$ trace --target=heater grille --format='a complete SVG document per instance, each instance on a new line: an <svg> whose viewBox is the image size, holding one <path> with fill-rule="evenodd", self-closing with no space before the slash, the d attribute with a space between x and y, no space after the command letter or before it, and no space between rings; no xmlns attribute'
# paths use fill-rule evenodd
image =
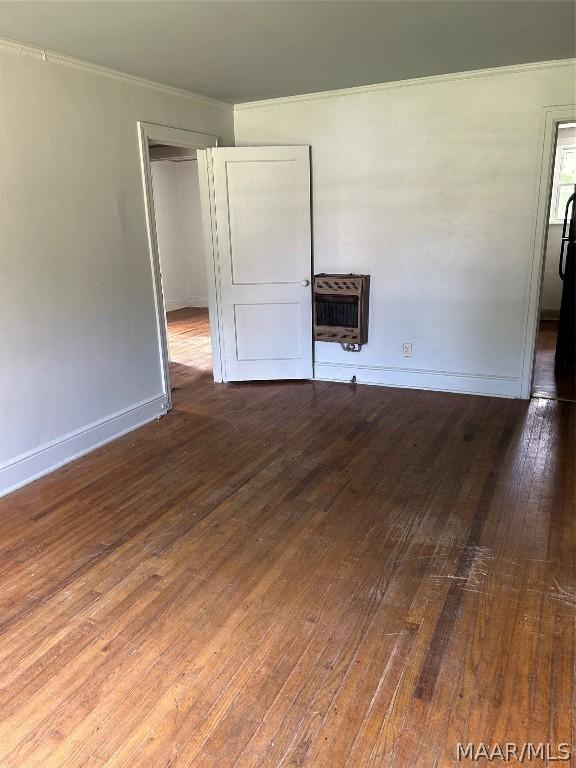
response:
<svg viewBox="0 0 576 768"><path fill-rule="evenodd" d="M314 340L362 345L366 343L368 338L369 280L369 275L355 275L318 274L314 278Z"/></svg>
<svg viewBox="0 0 576 768"><path fill-rule="evenodd" d="M357 296L331 296L319 294L316 299L316 324L320 326L343 327L356 327L358 324L358 307L359 301Z"/></svg>

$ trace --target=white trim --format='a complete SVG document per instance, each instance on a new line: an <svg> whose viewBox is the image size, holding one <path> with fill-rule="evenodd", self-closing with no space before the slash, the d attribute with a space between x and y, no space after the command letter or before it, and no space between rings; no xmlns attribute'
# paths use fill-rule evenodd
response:
<svg viewBox="0 0 576 768"><path fill-rule="evenodd" d="M549 216L549 225L562 225L564 220L564 210L559 218L557 217L561 188L565 186L574 189L574 183L561 182L560 179L564 163L564 152L567 150L572 150L576 149L576 140L572 138L568 143L564 143L564 137L558 136L556 144L556 150L554 154L554 164Z"/></svg>
<svg viewBox="0 0 576 768"><path fill-rule="evenodd" d="M167 408L171 409L171 388L169 370L169 357L167 329L162 286L161 272L154 212L151 167L149 152L148 134L145 125L138 122L139 144L145 203L147 232L153 285L157 332L159 358L163 384L163 392L167 402Z"/></svg>
<svg viewBox="0 0 576 768"><path fill-rule="evenodd" d="M195 150L217 146L219 142L218 137L214 135L190 130L177 128L154 123L142 122L142 120L139 124L145 132L147 139L158 143Z"/></svg>
<svg viewBox="0 0 576 768"><path fill-rule="evenodd" d="M496 76L510 74L517 74L530 71L576 66L576 58L566 59L498 67L432 76L425 76L417 78L344 88L290 96L239 103L234 105L234 111L239 111L320 99L332 98L364 94L399 88L450 82L457 80Z"/></svg>
<svg viewBox="0 0 576 768"><path fill-rule="evenodd" d="M491 375L391 367L317 362L314 365L314 378L326 381L350 382L355 375L357 383L412 389L441 391L468 394L514 398L518 398L520 394L519 378Z"/></svg>
<svg viewBox="0 0 576 768"><path fill-rule="evenodd" d="M0 496L7 494L99 447L143 425L164 415L166 411L166 397L162 394L155 396L63 436L40 447L8 461L0 466Z"/></svg>
<svg viewBox="0 0 576 768"><path fill-rule="evenodd" d="M212 362L214 381L220 383L227 381L226 377L222 312L221 287L218 254L218 234L217 230L214 186L212 149L197 150L198 169L201 209L203 227L204 249L206 262L208 293L208 306L212 309L210 325L211 337Z"/></svg>
<svg viewBox="0 0 576 768"><path fill-rule="evenodd" d="M35 57L49 64L54 63L94 73L99 75L164 92L168 95L172 95L221 108L231 109L233 104L208 97L183 89L150 80L69 56L45 49L40 48L7 38L0 37L0 49L19 54Z"/></svg>
<svg viewBox="0 0 576 768"><path fill-rule="evenodd" d="M270 105L344 96L430 83L440 83L463 79L522 73L523 72L576 65L576 59L572 58L490 68L422 77L304 94L246 102L235 104L205 96L191 91L144 78L53 51L24 43L8 38L0 37L0 49L19 54L35 57L47 63L56 63L160 91L172 95L221 108L239 110L265 107Z"/></svg>
<svg viewBox="0 0 576 768"><path fill-rule="evenodd" d="M169 368L170 364L166 315L166 307L163 294L161 268L155 221L149 141L155 141L175 146L198 150L218 146L219 141L218 136L138 121L138 131L148 239L156 316L158 347L163 384L163 393L166 399L167 409L170 410L172 406L170 376ZM209 302L209 318L217 316L216 307ZM219 382L217 364L213 366L215 380ZM208 265L208 280L214 269ZM202 188L203 178L199 172L199 182ZM207 256L207 263L213 261ZM213 320L211 319L210 324L212 329Z"/></svg>
<svg viewBox="0 0 576 768"><path fill-rule="evenodd" d="M208 297L184 297L165 301L165 308L167 312L186 308L208 308Z"/></svg>
<svg viewBox="0 0 576 768"><path fill-rule="evenodd" d="M576 117L576 105L564 105L544 108L542 118L542 150L540 168L540 177L534 207L534 219L535 223L533 238L532 259L527 306L525 320L525 334L522 357L521 394L522 399L530 399L531 395L535 356L536 338L539 319L539 307L542 289L544 265L549 225L549 217L557 131L559 123L573 121Z"/></svg>

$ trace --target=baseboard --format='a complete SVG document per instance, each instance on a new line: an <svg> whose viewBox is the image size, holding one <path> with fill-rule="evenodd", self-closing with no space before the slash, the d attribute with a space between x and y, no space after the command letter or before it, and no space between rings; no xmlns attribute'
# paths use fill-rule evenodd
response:
<svg viewBox="0 0 576 768"><path fill-rule="evenodd" d="M317 362L314 366L314 374L317 379L328 381L350 382L354 375L358 383L384 386L491 396L513 398L520 398L520 379L508 377L411 369L389 368L381 366L372 366L336 363L327 363Z"/></svg>
<svg viewBox="0 0 576 768"><path fill-rule="evenodd" d="M165 300L165 308L167 312L189 307L200 308L208 308L208 299L201 297L188 297L186 298L182 298L169 300Z"/></svg>
<svg viewBox="0 0 576 768"><path fill-rule="evenodd" d="M166 413L166 397L162 394L122 411L118 412L29 452L16 457L0 465L0 496L5 495L28 483L113 440L151 421L160 417Z"/></svg>
<svg viewBox="0 0 576 768"><path fill-rule="evenodd" d="M559 309L548 309L540 308L540 319L555 320L559 318Z"/></svg>

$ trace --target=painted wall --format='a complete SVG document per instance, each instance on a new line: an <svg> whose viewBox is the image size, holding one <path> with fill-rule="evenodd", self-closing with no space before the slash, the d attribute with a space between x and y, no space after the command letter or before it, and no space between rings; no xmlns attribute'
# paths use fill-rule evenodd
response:
<svg viewBox="0 0 576 768"><path fill-rule="evenodd" d="M310 144L312 148L312 175L315 272L368 272L372 278L369 342L360 353L346 353L336 344L316 343L316 375L323 378L365 382L513 396L519 395L534 232L535 201L542 154L543 106L573 103L575 82L573 65L568 64L437 78L237 106L235 113L236 144ZM403 358L402 342L412 342L413 357Z"/></svg>
<svg viewBox="0 0 576 768"><path fill-rule="evenodd" d="M541 315L550 317L558 315L560 308L562 289L563 284L559 276L558 266L561 241L562 226L557 224L551 223L548 229L548 235L542 287L542 291L540 309Z"/></svg>
<svg viewBox="0 0 576 768"><path fill-rule="evenodd" d="M162 282L165 305L168 311L185 307L208 307L208 295L199 190L197 161L174 162L161 161L152 163L152 179L158 243L162 274Z"/></svg>
<svg viewBox="0 0 576 768"><path fill-rule="evenodd" d="M557 315L559 311L563 284L559 276L558 266L562 232L562 225L551 221L549 225L542 289L540 310L542 314L549 316ZM568 144L576 144L576 128L560 128L558 132L558 147ZM556 162L554 174L556 179L557 169ZM559 156L558 152L557 161Z"/></svg>
<svg viewBox="0 0 576 768"><path fill-rule="evenodd" d="M0 47L0 255L2 274L0 293L0 493L161 412L161 375L137 133L138 120L220 135L224 144L233 144L233 112L228 106L142 83L130 78L104 74L89 66L73 65L25 48L22 54L13 46L3 43Z"/></svg>

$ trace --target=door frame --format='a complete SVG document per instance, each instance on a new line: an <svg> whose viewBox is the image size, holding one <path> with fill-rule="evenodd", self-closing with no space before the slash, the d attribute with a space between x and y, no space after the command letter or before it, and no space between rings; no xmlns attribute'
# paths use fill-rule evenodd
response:
<svg viewBox="0 0 576 768"><path fill-rule="evenodd" d="M544 108L542 120L542 150L540 168L540 175L536 199L532 262L529 287L528 305L527 309L520 397L524 399L531 399L536 353L537 336L548 232L548 223L552 189L557 132L559 123L576 122L576 105L568 105Z"/></svg>
<svg viewBox="0 0 576 768"><path fill-rule="evenodd" d="M137 122L148 241L153 287L153 298L155 306L159 359L161 369L166 412L172 408L168 338L166 314L154 208L151 166L149 147L151 141L197 151L219 146L219 136L145 122ZM205 211L203 205L202 210L203 237L209 292L208 301L209 321L211 329L214 381L221 381L221 359L217 323L218 314L216 285L216 267L214 257L212 225L210 211ZM200 151L198 162L200 196L202 200L202 186L208 183L206 163L201 161L204 153Z"/></svg>

